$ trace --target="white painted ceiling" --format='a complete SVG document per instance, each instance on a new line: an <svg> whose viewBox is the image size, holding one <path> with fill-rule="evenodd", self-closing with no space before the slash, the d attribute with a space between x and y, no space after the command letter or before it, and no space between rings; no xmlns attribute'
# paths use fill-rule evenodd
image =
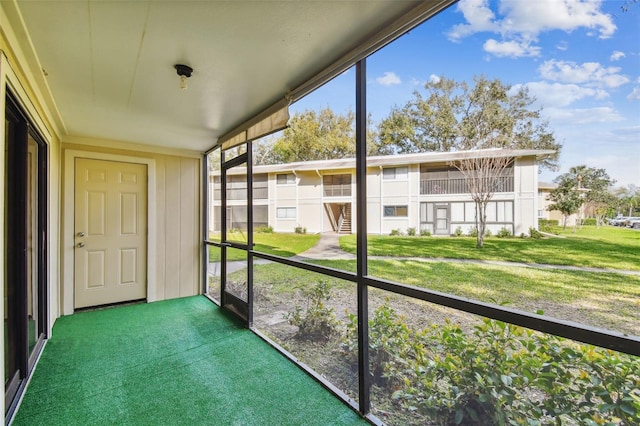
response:
<svg viewBox="0 0 640 426"><path fill-rule="evenodd" d="M269 106L355 46L368 35L379 30L416 5L415 1L390 0L272 1L170 1L97 1L91 0L45 1L19 1L19 8L65 127L66 136L83 136L203 151L213 146L218 137ZM175 63L187 64L195 69L186 90L180 90L178 77L174 68Z"/></svg>

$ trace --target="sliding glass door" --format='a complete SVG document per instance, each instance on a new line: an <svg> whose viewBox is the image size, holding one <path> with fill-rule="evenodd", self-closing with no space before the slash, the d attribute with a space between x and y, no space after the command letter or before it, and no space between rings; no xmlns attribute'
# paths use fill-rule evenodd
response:
<svg viewBox="0 0 640 426"><path fill-rule="evenodd" d="M45 223L47 207L46 190L46 146L30 124L28 118L12 96L8 94L5 113L5 236L4 317L5 401L6 413L11 412L29 373L35 364L35 360L46 334L46 246L47 236Z"/></svg>

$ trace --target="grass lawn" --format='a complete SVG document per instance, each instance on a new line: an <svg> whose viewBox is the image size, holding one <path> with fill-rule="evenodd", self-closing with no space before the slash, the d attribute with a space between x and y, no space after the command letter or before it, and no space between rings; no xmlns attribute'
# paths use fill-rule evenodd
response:
<svg viewBox="0 0 640 426"><path fill-rule="evenodd" d="M254 250L268 254L284 257L291 257L303 252L316 245L320 237L319 234L272 233L271 233L254 233ZM239 260L246 259L246 252L231 248L228 252L228 260ZM209 251L209 262L215 262L219 260L219 249L215 248ZM237 237L229 239L236 240L241 240Z"/></svg>
<svg viewBox="0 0 640 426"><path fill-rule="evenodd" d="M520 238L504 238L490 237L486 239L484 248L480 249L475 248L475 237L421 237L369 236L368 241L369 256L382 256L467 259L494 260L533 263L567 265L624 270L640 270L640 231L608 226L599 228L586 226L574 232L570 229L553 228L553 232L559 232L559 236L540 239ZM346 252L356 253L356 235L348 235L340 238L340 245Z"/></svg>
<svg viewBox="0 0 640 426"><path fill-rule="evenodd" d="M542 270L533 268L439 262L425 262L406 260L370 260L369 265L370 275L397 282L487 302L501 304L534 313L541 309L546 315L640 336L640 277L609 273L595 273L546 269ZM353 290L355 298L355 284L350 282L278 264L269 264L255 266L255 286L267 288L284 301L299 288L310 287L319 280L327 281L332 287L342 290ZM356 261L349 260L313 261L328 267L345 270L353 270Z"/></svg>

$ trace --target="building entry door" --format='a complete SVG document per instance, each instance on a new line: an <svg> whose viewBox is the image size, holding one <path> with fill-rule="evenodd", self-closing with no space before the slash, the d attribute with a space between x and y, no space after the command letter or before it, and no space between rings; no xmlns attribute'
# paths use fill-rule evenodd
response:
<svg viewBox="0 0 640 426"><path fill-rule="evenodd" d="M146 298L147 280L147 165L141 164L78 158L75 165L75 243L74 308L79 308L109 304Z"/></svg>
<svg viewBox="0 0 640 426"><path fill-rule="evenodd" d="M221 258L222 262L221 273L221 305L231 311L245 321L250 322L250 298L251 260L249 249L252 245L251 226L252 212L249 208L252 195L250 174L246 173L249 156L246 149L247 143L222 152L221 185Z"/></svg>
<svg viewBox="0 0 640 426"><path fill-rule="evenodd" d="M449 206L443 206L435 205L435 234L446 235L450 233L449 226Z"/></svg>

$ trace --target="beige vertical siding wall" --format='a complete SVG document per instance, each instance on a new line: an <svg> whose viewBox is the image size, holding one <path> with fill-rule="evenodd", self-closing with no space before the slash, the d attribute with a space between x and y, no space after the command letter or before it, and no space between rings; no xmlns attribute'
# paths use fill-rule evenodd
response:
<svg viewBox="0 0 640 426"><path fill-rule="evenodd" d="M382 170L378 167L373 168L368 168L366 179L368 204L367 202L367 232L373 234L380 234L382 227L382 188L381 184L382 180Z"/></svg>
<svg viewBox="0 0 640 426"><path fill-rule="evenodd" d="M322 217L326 217L326 213L323 206L323 193L322 178L314 171L297 172L298 187L297 188L298 207L297 212L297 220L293 228L289 229L284 229L285 232L293 232L295 227L298 226L305 228L308 233L319 233L324 231L323 226L324 221Z"/></svg>
<svg viewBox="0 0 640 426"><path fill-rule="evenodd" d="M8 212L4 204L5 200L5 156L5 101L8 87L10 88L46 143L48 155L48 186L47 190L48 204L47 218L48 244L47 248L48 256L48 275L47 280L48 300L42 302L47 304L49 318L48 325L50 334L55 320L60 314L58 309L59 303L59 241L60 229L59 225L60 199L60 142L58 136L59 131L52 118L52 114L34 82L35 77L26 64L25 54L18 45L16 36L6 16L4 8L0 8L0 113L3 118L0 122L0 180L0 223L5 223ZM0 290L3 302L5 298L4 290L5 264L3 261L0 265ZM4 227L0 225L0 240L5 242ZM4 242L0 246L0 257L5 258ZM4 375L4 354L0 366L0 375ZM0 316L5 318L4 303L0 307ZM5 412L4 397L0 403L0 411ZM0 331L0 339L4 341L4 327Z"/></svg>
<svg viewBox="0 0 640 426"><path fill-rule="evenodd" d="M538 167L534 157L524 157L516 160L516 164L514 168L514 186L516 201L514 205L515 209L515 226L514 235L519 235L522 233L529 234L529 228L537 228L538 193L537 182Z"/></svg>
<svg viewBox="0 0 640 426"><path fill-rule="evenodd" d="M64 143L62 149L89 153L99 153L150 159L154 161L156 174L155 179L156 201L155 216L155 229L148 230L155 233L155 259L150 259L155 265L155 282L150 283L154 301L199 294L201 278L200 270L201 236L200 214L201 210L201 157L196 153L170 153L144 152L139 145L130 150L120 147L116 149L103 147L110 145L108 141L98 142L91 140L91 145ZM73 167L73 164L64 164L64 168ZM70 283L65 278L66 289ZM71 211L64 214L73 214Z"/></svg>

